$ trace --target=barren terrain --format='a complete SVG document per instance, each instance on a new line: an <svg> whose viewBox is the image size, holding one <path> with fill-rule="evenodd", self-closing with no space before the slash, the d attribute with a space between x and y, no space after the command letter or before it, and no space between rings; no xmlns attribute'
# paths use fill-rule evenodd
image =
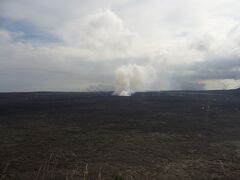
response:
<svg viewBox="0 0 240 180"><path fill-rule="evenodd" d="M137 93L130 97L124 97L112 96L110 92L102 93L75 93L45 92L23 93L0 93L0 179L85 179L180 179L239 179L240 173L240 90L231 90L229 91L178 91L156 92Z"/></svg>

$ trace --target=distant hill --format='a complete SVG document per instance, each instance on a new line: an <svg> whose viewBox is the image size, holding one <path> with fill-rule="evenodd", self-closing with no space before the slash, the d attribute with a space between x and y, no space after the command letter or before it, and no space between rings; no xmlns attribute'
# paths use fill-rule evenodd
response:
<svg viewBox="0 0 240 180"><path fill-rule="evenodd" d="M240 92L240 88L238 88L233 90L238 91Z"/></svg>

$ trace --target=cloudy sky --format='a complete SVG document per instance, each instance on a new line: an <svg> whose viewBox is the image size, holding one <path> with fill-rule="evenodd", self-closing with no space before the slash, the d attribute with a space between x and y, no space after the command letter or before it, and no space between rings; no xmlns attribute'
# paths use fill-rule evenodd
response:
<svg viewBox="0 0 240 180"><path fill-rule="evenodd" d="M115 82L116 70L124 66L133 65L143 68L154 69L154 75L148 77L147 81L153 82L144 90L217 89L226 89L240 87L240 0L234 0L110 0L0 0L0 91L74 91L113 90Z"/></svg>

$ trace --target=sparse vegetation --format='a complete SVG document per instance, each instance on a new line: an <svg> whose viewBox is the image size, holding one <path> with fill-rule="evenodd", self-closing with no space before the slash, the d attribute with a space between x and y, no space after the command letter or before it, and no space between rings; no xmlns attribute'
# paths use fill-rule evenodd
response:
<svg viewBox="0 0 240 180"><path fill-rule="evenodd" d="M73 180L77 179L94 180L104 180L177 179L237 179L240 175L239 166L240 154L240 94L235 91L217 91L215 92L188 92L138 93L131 97L123 97L111 96L111 93L38 93L0 94L0 180L24 179L45 180Z"/></svg>

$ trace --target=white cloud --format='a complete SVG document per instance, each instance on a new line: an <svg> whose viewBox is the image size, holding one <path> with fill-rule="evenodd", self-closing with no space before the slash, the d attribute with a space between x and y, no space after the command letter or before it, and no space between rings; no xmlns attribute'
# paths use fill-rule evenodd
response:
<svg viewBox="0 0 240 180"><path fill-rule="evenodd" d="M124 58L130 54L132 49L132 42L134 38L134 33L130 32L128 28L124 24L122 20L114 13L110 10L105 10L96 13L92 15L89 15L82 19L83 22L79 21L69 23L63 28L59 30L60 37L62 37L66 45L74 48L78 48L86 52L85 58L91 59L92 60L120 58Z"/></svg>
<svg viewBox="0 0 240 180"><path fill-rule="evenodd" d="M239 31L240 17L239 13L240 5L239 0L211 0L207 1L193 0L164 0L160 1L154 0L145 1L127 0L112 1L108 0L98 1L94 0L86 1L44 0L40 1L24 0L1 0L0 5L0 19L5 18L5 24L0 24L0 83L5 85L0 87L0 91L9 90L65 90L83 90L89 86L96 87L101 84L100 88L114 86L114 71L123 65L134 64L154 67L157 75L156 82L148 89L173 89L222 88L221 81L227 82L227 88L231 87L239 81L240 53L240 35ZM22 33L28 33L32 29L21 30L17 27L27 22L37 30L47 33L51 36L56 37L61 41L54 43L47 43L34 44L30 38L20 42L17 37L22 37ZM9 19L17 23L10 29L6 28L6 23ZM26 86L20 86L22 82ZM12 31L15 27L16 31Z"/></svg>

